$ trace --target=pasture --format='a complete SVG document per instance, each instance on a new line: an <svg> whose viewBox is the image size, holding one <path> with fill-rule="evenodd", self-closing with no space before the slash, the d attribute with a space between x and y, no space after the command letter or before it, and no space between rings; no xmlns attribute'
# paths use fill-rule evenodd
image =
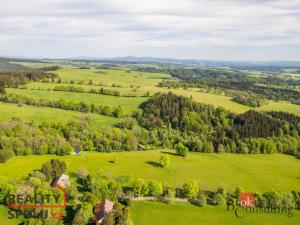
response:
<svg viewBox="0 0 300 225"><path fill-rule="evenodd" d="M259 108L259 110L266 111L273 111L271 110L277 111L281 111L286 112L293 113L297 115L300 115L300 105L292 104L288 102L278 102L270 101L268 105L263 106Z"/></svg>
<svg viewBox="0 0 300 225"><path fill-rule="evenodd" d="M26 122L30 122L35 121L33 122L41 123L46 121L49 122L66 122L74 120L79 120L88 117L91 121L94 126L98 128L104 126L113 126L117 124L119 120L117 118L88 113L83 113L72 111L58 109L42 107L38 107L26 105L22 105L21 107L16 104L4 103L0 102L0 110L1 114L0 121L5 121L9 120L13 118L19 118Z"/></svg>
<svg viewBox="0 0 300 225"><path fill-rule="evenodd" d="M176 94L188 97L192 96L195 101L206 104L210 104L219 107L219 106L237 113L241 113L254 108L234 102L227 96L217 94L201 92L196 89L168 89L155 86L164 79L172 78L169 74L150 73L146 73L127 70L126 68L108 69L98 69L94 68L88 69L80 69L64 64L64 62L56 62L64 68L52 72L59 75L63 82L74 82L73 86L79 86L86 90L103 88L119 91L123 95L135 95L139 97L119 97L85 93L80 93L57 91L47 91L47 89L52 89L58 85L71 85L69 84L46 83L38 82L33 82L26 85L28 89L7 89L8 92L37 98L54 99L58 100L63 98L72 101L83 101L103 105L107 105L115 107L121 105L126 113L129 113L133 110L137 109L140 104L148 99L144 97L140 97L148 93L151 95L158 92L166 92L171 91ZM273 110L278 111L282 111L294 113L300 116L300 106L286 102L279 102L269 101L269 104L255 109L265 111ZM25 62L20 64L35 67L56 65L54 62L48 63L29 63ZM95 85L104 85L102 86L93 86L89 85L90 80ZM77 82L83 82L80 86ZM31 89L42 89L40 90L29 90Z"/></svg>
<svg viewBox="0 0 300 225"><path fill-rule="evenodd" d="M159 83L161 79L170 77L171 76L166 74L146 73L131 71L124 69L96 69L94 68L88 69L68 68L64 68L57 71L53 71L61 78L62 81L73 81L76 83L82 81L88 83L91 79L95 83L99 83L111 86L112 84L125 86L126 87L130 85L139 86L154 86Z"/></svg>
<svg viewBox="0 0 300 225"><path fill-rule="evenodd" d="M25 96L32 98L40 99L41 98L51 100L57 100L64 99L67 101L79 102L82 101L88 103L93 103L97 105L116 107L120 105L123 109L125 113L129 113L134 110L138 108L138 107L142 102L146 101L146 97L119 97L107 95L94 94L88 93L80 93L61 91L56 91L36 90L20 89L6 88L7 92Z"/></svg>
<svg viewBox="0 0 300 225"><path fill-rule="evenodd" d="M139 87L133 87L135 86L129 87L131 86L122 87L102 86L95 85L81 84L72 84L60 83L62 84L54 83L34 82L28 84L25 86L29 89L37 89L42 91L45 90L53 89L57 86L65 86L67 87L71 85L73 87L79 87L83 89L87 92L93 89L99 90L101 88L117 91L122 95L133 95L138 97L141 96L145 96L148 90L150 94L151 93L156 93L151 89L153 88ZM159 88L154 90L159 91Z"/></svg>
<svg viewBox="0 0 300 225"><path fill-rule="evenodd" d="M237 218L234 213L234 211L228 211L225 206L211 206L199 207L184 203L177 203L169 205L157 202L132 202L131 218L134 225L210 225L271 225L288 225L286 224L295 225L300 223L300 212L296 210L293 211L294 216L290 217L286 214L282 214L276 213L246 214L244 218Z"/></svg>
<svg viewBox="0 0 300 225"><path fill-rule="evenodd" d="M152 95L153 94L159 92L168 92L170 91L178 95L182 95L188 97L192 96L194 101L201 103L213 105L216 107L222 107L228 110L238 113L243 113L251 109L263 111L272 111L270 110L288 112L300 115L300 105L297 105L286 102L277 102L271 101L266 105L258 108L254 108L231 101L231 97L216 94L201 92L193 90L173 89L168 89L156 87L142 87L135 90L133 88L125 87L108 87L108 89L116 90L122 94L136 94L137 96L141 96L148 92ZM136 110L142 102L147 101L147 97L120 97L87 93L81 93L61 91L48 91L47 88L54 88L58 84L37 82L29 84L27 88L41 88L41 90L21 89L7 88L7 93L13 93L30 97L35 98L53 99L54 100L64 99L77 102L80 101L102 105L106 105L114 107L121 105L126 113L130 113L132 110ZM91 88L99 89L101 87L97 87L88 85L80 85L76 85L88 90Z"/></svg>
<svg viewBox="0 0 300 225"><path fill-rule="evenodd" d="M111 153L83 152L81 156L72 155L70 156L55 156L51 155L33 156L23 156L12 158L8 162L0 164L0 173L2 178L9 179L16 177L21 177L36 169L39 169L43 163L49 159L58 157L66 162L69 173L76 172L79 167L84 167L91 173L95 174L99 173L111 177L121 177L129 182L133 179L138 178L142 178L146 180L157 180L180 187L184 182L192 180L199 182L201 188L205 190L213 190L222 185L230 189L240 186L248 191L264 191L272 189L280 189L285 191L300 190L300 165L297 159L291 156L279 154L262 155L222 154L191 153L185 158L174 155L172 150L168 151L170 158L170 165L166 168L162 168L158 165L158 161L162 153L159 149L150 151L124 152ZM109 162L113 159L117 161L114 163Z"/></svg>

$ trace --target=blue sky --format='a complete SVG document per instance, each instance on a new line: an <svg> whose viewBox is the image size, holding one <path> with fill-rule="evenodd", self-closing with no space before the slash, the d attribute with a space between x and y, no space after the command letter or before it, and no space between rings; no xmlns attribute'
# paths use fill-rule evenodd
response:
<svg viewBox="0 0 300 225"><path fill-rule="evenodd" d="M0 55L12 56L49 57L57 58L82 56L99 57L132 56L145 56L183 58L237 60L300 60L300 0L294 0L163 0L50 0L10 0L1 2L0 11Z"/></svg>

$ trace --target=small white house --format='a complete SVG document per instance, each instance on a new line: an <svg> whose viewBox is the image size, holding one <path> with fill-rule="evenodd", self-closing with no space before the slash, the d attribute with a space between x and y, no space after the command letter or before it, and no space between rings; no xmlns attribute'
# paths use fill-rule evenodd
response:
<svg viewBox="0 0 300 225"><path fill-rule="evenodd" d="M68 187L69 185L70 187L70 179L68 175L64 174L62 174L58 179L57 178L53 184L53 186L58 186L64 188Z"/></svg>

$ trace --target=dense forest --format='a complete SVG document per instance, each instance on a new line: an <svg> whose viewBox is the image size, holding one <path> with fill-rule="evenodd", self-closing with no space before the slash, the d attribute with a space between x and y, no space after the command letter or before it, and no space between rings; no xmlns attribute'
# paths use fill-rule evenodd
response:
<svg viewBox="0 0 300 225"><path fill-rule="evenodd" d="M86 93L90 93L106 95L116 96L120 96L120 92L115 90L106 89L102 88L98 89L91 88L90 90L85 90L84 88L76 86L68 85L58 85L60 86L56 86L51 90L56 91L66 91L71 92Z"/></svg>
<svg viewBox="0 0 300 225"><path fill-rule="evenodd" d="M139 119L140 125L150 129L171 129L179 130L185 138L184 145L192 151L215 152L261 153L281 152L299 156L299 144L300 124L293 123L298 117L292 114L282 112L281 114L273 113L268 114L254 111L249 111L241 115L237 115L223 109L197 103L187 98L169 93L157 96L148 101L144 106L143 114Z"/></svg>

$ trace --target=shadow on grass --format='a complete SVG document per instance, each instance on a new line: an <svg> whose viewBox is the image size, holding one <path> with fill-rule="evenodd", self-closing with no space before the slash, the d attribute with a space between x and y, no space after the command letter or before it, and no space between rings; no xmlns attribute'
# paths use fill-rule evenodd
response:
<svg viewBox="0 0 300 225"><path fill-rule="evenodd" d="M179 156L175 153L165 151L161 151L162 154L167 154L175 156Z"/></svg>
<svg viewBox="0 0 300 225"><path fill-rule="evenodd" d="M161 164L157 162L152 161L149 161L145 162L145 163L155 167L161 167Z"/></svg>

